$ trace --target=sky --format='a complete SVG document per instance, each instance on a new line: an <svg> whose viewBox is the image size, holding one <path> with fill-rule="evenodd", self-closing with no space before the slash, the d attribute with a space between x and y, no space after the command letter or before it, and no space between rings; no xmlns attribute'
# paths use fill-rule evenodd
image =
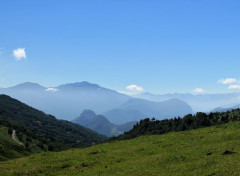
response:
<svg viewBox="0 0 240 176"><path fill-rule="evenodd" d="M133 93L150 92L158 94L171 93L223 93L240 91L240 10L240 0L234 0L203 0L199 1L187 0L170 0L166 1L146 0L52 0L0 0L0 87L9 87L24 82L35 82L47 87L51 87L65 83L87 81L129 94Z"/></svg>

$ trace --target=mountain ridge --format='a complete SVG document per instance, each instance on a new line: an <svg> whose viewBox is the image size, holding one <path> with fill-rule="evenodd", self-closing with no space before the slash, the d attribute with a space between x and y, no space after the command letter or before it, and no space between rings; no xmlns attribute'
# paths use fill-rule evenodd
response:
<svg viewBox="0 0 240 176"><path fill-rule="evenodd" d="M126 123L120 125L116 125L110 122L105 116L101 115L96 115L96 113L94 111L90 110L84 110L78 117L72 120L74 123L82 125L95 131L99 133L107 136L110 137L119 135L131 129L136 122L134 121Z"/></svg>
<svg viewBox="0 0 240 176"><path fill-rule="evenodd" d="M185 111L181 112L179 110L175 113L175 108L173 107L170 110L170 107L166 108L169 112L164 115L159 116L159 110L155 107L158 102L149 102L145 103L151 110L151 108L156 112L145 111L141 111L146 108L136 109L127 108L126 103L134 98L116 91L102 87L96 84L90 83L86 81L82 81L84 82L79 82L63 84L53 87L44 87L36 83L32 83L28 82L14 86L14 89L10 88L6 88L0 89L0 94L6 94L23 102L35 108L43 111L48 114L52 114L60 119L71 120L76 117L85 109L91 109L98 114L101 114L107 117L111 122L111 123L118 124L126 123L132 121L137 121L145 117L150 117L154 115L158 118L169 118L175 115L179 116L185 113ZM178 105L183 107L189 106L182 102ZM168 102L168 106L173 106L175 103L172 100L172 105ZM123 119L118 122L116 118ZM131 103L128 103L128 106L132 107ZM166 112L163 108L162 112ZM187 113L191 113L190 109ZM113 117L109 116L111 113ZM146 101L144 100L138 100L141 101ZM117 110L119 113L118 115Z"/></svg>

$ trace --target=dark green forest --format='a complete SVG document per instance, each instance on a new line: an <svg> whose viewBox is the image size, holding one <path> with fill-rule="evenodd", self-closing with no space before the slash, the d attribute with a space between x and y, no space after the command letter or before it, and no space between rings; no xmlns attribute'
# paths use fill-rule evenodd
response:
<svg viewBox="0 0 240 176"><path fill-rule="evenodd" d="M43 150L53 151L57 151L77 147L84 147L103 142L107 138L91 130L76 124L63 120L58 120L54 117L46 114L27 105L22 103L17 100L5 95L0 95L0 126L8 128L10 134L12 129L16 130L17 135L20 140L25 136L27 136L26 140L24 140L26 147L30 144L33 139L37 141L37 145Z"/></svg>
<svg viewBox="0 0 240 176"><path fill-rule="evenodd" d="M161 120L157 120L154 118L151 119L149 118L142 120L136 124L134 126L131 130L121 135L116 137L112 137L109 141L120 140L136 138L136 137L144 135L155 135L164 134L170 132L176 132L189 130L216 125L227 123L231 121L236 121L240 120L240 109L235 109L237 110L233 110L225 112L218 112L206 114L206 113L199 112L194 115L190 114L187 115L182 118L179 117L177 118Z"/></svg>

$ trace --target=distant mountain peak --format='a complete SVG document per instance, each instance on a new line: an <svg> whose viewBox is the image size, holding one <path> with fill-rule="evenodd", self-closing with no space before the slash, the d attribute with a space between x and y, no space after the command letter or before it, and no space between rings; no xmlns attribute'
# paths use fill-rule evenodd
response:
<svg viewBox="0 0 240 176"><path fill-rule="evenodd" d="M44 87L37 83L27 82L23 82L25 83L22 83L12 87L10 88L19 88L24 89L22 88L36 89L36 88L39 89L46 89Z"/></svg>
<svg viewBox="0 0 240 176"><path fill-rule="evenodd" d="M73 122L76 123L83 125L85 125L95 118L96 116L95 112L89 109L85 109L80 115L80 116L74 119Z"/></svg>
<svg viewBox="0 0 240 176"><path fill-rule="evenodd" d="M61 89L62 87L62 89L65 88L101 88L99 85L87 82L88 81L81 81L83 82L78 82L63 84L57 87Z"/></svg>
<svg viewBox="0 0 240 176"><path fill-rule="evenodd" d="M99 85L95 84L85 81L82 81L82 82L68 83L74 86L97 86Z"/></svg>
<svg viewBox="0 0 240 176"><path fill-rule="evenodd" d="M83 112L79 115L82 116L89 115L96 116L95 112L89 109L87 109L83 110Z"/></svg>
<svg viewBox="0 0 240 176"><path fill-rule="evenodd" d="M177 102L186 103L186 102L180 99L176 98L172 98L165 101L166 102Z"/></svg>

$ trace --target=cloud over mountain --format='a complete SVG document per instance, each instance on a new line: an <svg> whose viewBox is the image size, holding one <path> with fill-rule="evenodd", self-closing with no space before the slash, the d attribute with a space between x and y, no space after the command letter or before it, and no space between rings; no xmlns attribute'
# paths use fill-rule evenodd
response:
<svg viewBox="0 0 240 176"><path fill-rule="evenodd" d="M56 88L48 88L44 91L51 92L55 92L59 90Z"/></svg>
<svg viewBox="0 0 240 176"><path fill-rule="evenodd" d="M130 85L125 88L129 90L129 91L136 92L142 92L144 89L142 87L135 85Z"/></svg>

